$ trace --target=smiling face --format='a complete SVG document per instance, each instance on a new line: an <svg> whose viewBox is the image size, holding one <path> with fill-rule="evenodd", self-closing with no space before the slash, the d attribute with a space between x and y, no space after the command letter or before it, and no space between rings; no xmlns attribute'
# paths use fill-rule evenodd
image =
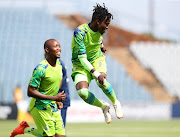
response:
<svg viewBox="0 0 180 137"><path fill-rule="evenodd" d="M59 42L56 40L52 40L50 41L49 41L48 45L45 49L46 53L51 56L53 56L57 58L60 58L61 52L61 48Z"/></svg>
<svg viewBox="0 0 180 137"><path fill-rule="evenodd" d="M61 50L61 49L60 45L58 41L54 41L54 43L53 41L49 48L49 52L50 54L56 56L54 57L60 58Z"/></svg>
<svg viewBox="0 0 180 137"><path fill-rule="evenodd" d="M105 19L101 21L97 21L98 29L98 30L101 34L105 33L106 29L108 29L109 23L110 25L111 19L109 18L110 19L105 18Z"/></svg>

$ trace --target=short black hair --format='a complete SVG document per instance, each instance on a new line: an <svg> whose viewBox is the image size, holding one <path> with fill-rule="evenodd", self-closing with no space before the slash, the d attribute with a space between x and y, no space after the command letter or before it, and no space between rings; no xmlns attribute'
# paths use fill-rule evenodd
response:
<svg viewBox="0 0 180 137"><path fill-rule="evenodd" d="M48 41L49 40L45 41L44 45L44 49L47 48L48 48L48 43L47 45Z"/></svg>
<svg viewBox="0 0 180 137"><path fill-rule="evenodd" d="M110 12L109 14L107 7L106 8L104 2L102 7L100 4L96 4L96 6L94 6L92 18L92 21L98 20L99 21L103 21L106 17L108 21L110 19L112 18L113 20L113 16Z"/></svg>
<svg viewBox="0 0 180 137"><path fill-rule="evenodd" d="M45 41L44 45L44 49L46 48L50 48L49 47L52 43L52 41L58 41L54 39L49 39Z"/></svg>

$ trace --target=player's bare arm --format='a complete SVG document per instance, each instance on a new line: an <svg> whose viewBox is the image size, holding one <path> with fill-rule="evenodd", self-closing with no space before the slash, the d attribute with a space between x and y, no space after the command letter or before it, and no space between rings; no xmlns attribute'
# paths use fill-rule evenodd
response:
<svg viewBox="0 0 180 137"><path fill-rule="evenodd" d="M36 90L38 88L34 87L33 87L29 85L28 88L28 96L31 97L44 100L48 100L59 101L64 101L66 97L66 94L65 94L63 90L62 92L57 94L56 96L52 96L43 94Z"/></svg>
<svg viewBox="0 0 180 137"><path fill-rule="evenodd" d="M87 59L87 56L85 55L78 55L78 57L81 63L84 67L84 68L92 73L96 78L99 82L101 84L105 86L104 83L104 78L106 78L106 75L103 73L101 73L96 70L95 69L92 65Z"/></svg>

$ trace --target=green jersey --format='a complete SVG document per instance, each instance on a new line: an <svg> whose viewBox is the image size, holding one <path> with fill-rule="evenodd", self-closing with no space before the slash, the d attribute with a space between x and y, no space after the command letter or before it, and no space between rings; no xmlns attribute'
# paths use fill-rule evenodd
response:
<svg viewBox="0 0 180 137"><path fill-rule="evenodd" d="M52 67L47 61L46 59L42 61L41 61L34 70L31 78L29 84L30 86L38 88L36 89L43 94L53 96L57 95L58 92L60 87L60 84L62 80L62 68L61 64L59 60L57 60L56 65L56 67ZM30 111L34 106L38 108L39 109L46 109L45 107L49 104L55 107L55 101L49 100L44 100L33 98L32 98L30 103L29 110Z"/></svg>
<svg viewBox="0 0 180 137"><path fill-rule="evenodd" d="M72 63L77 62L75 63L80 62L78 58L78 55L86 54L87 55L87 59L90 63L91 62L98 58L101 54L102 57L103 55L100 48L102 44L103 34L98 33L100 32L95 32L90 29L88 25L88 23L86 23L79 26L75 29L74 34L72 41L72 49L71 47L72 53Z"/></svg>

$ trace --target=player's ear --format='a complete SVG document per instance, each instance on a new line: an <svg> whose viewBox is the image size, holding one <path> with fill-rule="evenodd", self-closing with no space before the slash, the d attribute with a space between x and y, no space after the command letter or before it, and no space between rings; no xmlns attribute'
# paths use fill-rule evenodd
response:
<svg viewBox="0 0 180 137"><path fill-rule="evenodd" d="M49 50L46 46L45 50L48 54Z"/></svg>

